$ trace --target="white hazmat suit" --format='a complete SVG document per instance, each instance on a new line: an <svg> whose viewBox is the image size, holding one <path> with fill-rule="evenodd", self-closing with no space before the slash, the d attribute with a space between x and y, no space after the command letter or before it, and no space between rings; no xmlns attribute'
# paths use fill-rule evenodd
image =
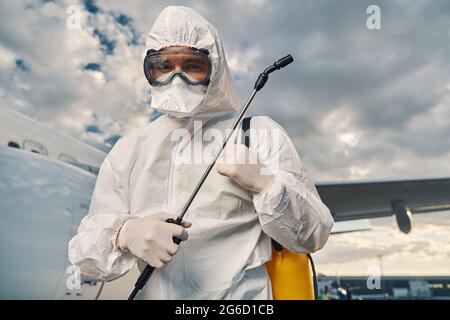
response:
<svg viewBox="0 0 450 320"><path fill-rule="evenodd" d="M313 252L324 246L333 225L333 220L327 207L323 204L292 143L283 129L268 117L262 116L252 118L251 149L268 151L264 164L274 176L270 184L259 193L250 192L213 169L184 218L192 223L188 240L180 244L179 249L170 262L154 272L146 286L137 297L141 299L272 299L271 286L265 265L271 258L271 237L291 251L300 252ZM193 148L195 138L211 129L225 135L225 130L231 127L239 103L218 33L215 28L194 10L183 7L167 7L158 17L147 38L147 48L156 50L175 45L209 49L212 66L211 80L204 100L195 113L185 117L175 114L162 116L153 122L136 129L117 142L102 164L88 214L82 221L77 234L69 243L69 257L71 262L79 267L83 278L111 281L127 273L137 261L141 271L145 264L130 253L119 250L116 246L116 235L121 225L129 219L139 218L162 212L178 213L206 168L209 160L194 164L181 161ZM178 129L187 129L194 134L193 140L174 139L172 133ZM200 145L205 150L218 147L222 141L200 137ZM194 128L194 120L202 120L202 129ZM263 130L270 133L265 135L254 134L252 130ZM274 138L273 132L277 132L278 145L271 143ZM275 145L277 150L267 150Z"/></svg>

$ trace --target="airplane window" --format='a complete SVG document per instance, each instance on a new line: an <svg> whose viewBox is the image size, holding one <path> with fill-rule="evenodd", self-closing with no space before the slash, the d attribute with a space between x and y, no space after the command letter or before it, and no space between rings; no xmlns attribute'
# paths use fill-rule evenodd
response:
<svg viewBox="0 0 450 320"><path fill-rule="evenodd" d="M64 153L61 153L58 157L58 159L62 161L71 163L75 163L77 162L76 158L73 157Z"/></svg>
<svg viewBox="0 0 450 320"><path fill-rule="evenodd" d="M23 145L23 149L26 150L36 153L48 156L48 152L46 148L41 144L32 140L24 140Z"/></svg>
<svg viewBox="0 0 450 320"><path fill-rule="evenodd" d="M20 146L17 142L11 141L8 142L8 147L16 148L20 149Z"/></svg>
<svg viewBox="0 0 450 320"><path fill-rule="evenodd" d="M91 166L91 170L89 170L93 173L98 175L99 171L99 167Z"/></svg>

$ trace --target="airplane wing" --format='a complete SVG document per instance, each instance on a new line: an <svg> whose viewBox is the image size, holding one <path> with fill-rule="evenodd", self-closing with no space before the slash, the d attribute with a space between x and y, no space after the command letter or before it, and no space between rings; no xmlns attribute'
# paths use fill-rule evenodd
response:
<svg viewBox="0 0 450 320"><path fill-rule="evenodd" d="M391 181L365 182L325 184L317 184L316 186L323 202L328 206L336 222L361 219L384 217L395 215L400 228L403 232L408 233L411 227L412 213L424 213L438 211L450 210L450 178L438 178L434 179L426 179Z"/></svg>
<svg viewBox="0 0 450 320"><path fill-rule="evenodd" d="M370 231L373 229L369 228L362 228L360 229L345 230L341 231L331 231L331 235L348 234L348 233L361 232Z"/></svg>

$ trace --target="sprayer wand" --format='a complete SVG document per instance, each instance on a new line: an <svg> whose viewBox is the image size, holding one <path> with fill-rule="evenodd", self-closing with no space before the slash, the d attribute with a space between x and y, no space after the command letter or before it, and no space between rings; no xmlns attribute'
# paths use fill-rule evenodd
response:
<svg viewBox="0 0 450 320"><path fill-rule="evenodd" d="M229 133L224 140L221 147L216 154L212 162L208 166L181 211L179 215L175 220L170 218L164 222L180 225L187 211L198 193L222 152L225 148L229 140L240 123L244 115L257 92L262 89L268 80L269 74L284 67L293 62L293 58L291 55L287 55L274 63L274 64L265 69L263 73L260 74L255 84L252 92L246 103L235 120ZM136 295L145 285L153 272L155 268L147 264L135 283L135 287L127 300L133 300ZM177 245L182 241L174 236L173 240Z"/></svg>

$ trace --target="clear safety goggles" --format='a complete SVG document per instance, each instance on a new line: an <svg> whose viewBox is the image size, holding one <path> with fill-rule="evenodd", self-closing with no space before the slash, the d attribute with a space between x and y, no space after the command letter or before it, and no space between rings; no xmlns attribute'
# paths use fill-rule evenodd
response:
<svg viewBox="0 0 450 320"><path fill-rule="evenodd" d="M152 49L148 51L144 61L144 73L151 86L161 86L170 83L176 75L180 77L189 84L194 85L208 85L210 80L212 66L209 57L209 51L206 49L196 49L170 49L162 51L157 51Z"/></svg>

